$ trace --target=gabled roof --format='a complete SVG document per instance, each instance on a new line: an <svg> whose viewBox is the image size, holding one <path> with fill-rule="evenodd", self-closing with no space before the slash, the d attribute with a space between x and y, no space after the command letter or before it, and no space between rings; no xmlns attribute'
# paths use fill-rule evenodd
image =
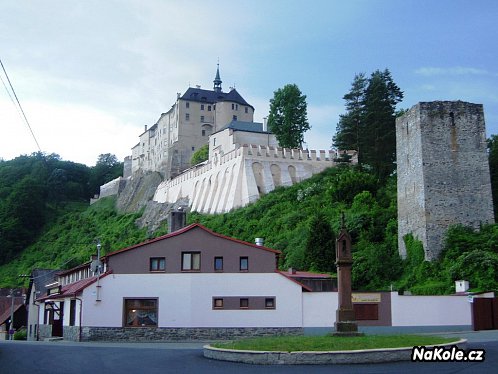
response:
<svg viewBox="0 0 498 374"><path fill-rule="evenodd" d="M184 100L200 102L211 103L213 104L217 102L226 101L234 102L242 105L249 106L254 109L254 107L245 101L239 93L234 89L227 93L222 92L218 92L211 90L206 90L199 88L195 88L189 87L180 99Z"/></svg>
<svg viewBox="0 0 498 374"><path fill-rule="evenodd" d="M37 294L42 295L46 293L47 289L46 285L55 281L61 270L53 269L33 269L30 277L30 281L27 293L26 300L26 304L29 304L31 296L31 292L34 285Z"/></svg>
<svg viewBox="0 0 498 374"><path fill-rule="evenodd" d="M12 311L14 313L16 313L21 307L25 307L24 304L21 298L21 301L14 301L14 309L13 311L11 310L12 306L11 302L12 303L10 298L9 298L5 300L6 308L2 306L0 309L2 310L0 313L0 325L4 324L6 321L10 319Z"/></svg>
<svg viewBox="0 0 498 374"><path fill-rule="evenodd" d="M181 229L163 236L129 247L112 252L103 257L105 258L113 256L123 252L139 248L146 245L184 234L194 229L198 228L214 236L227 240L253 247L262 250L268 251L276 254L280 254L281 252L277 250L247 242L220 234L210 230L198 223L194 223Z"/></svg>
<svg viewBox="0 0 498 374"><path fill-rule="evenodd" d="M227 129L231 129L235 131L240 131L258 133L268 134L272 134L271 132L263 130L263 124L258 122L233 121L232 121L226 125L216 132L214 133L217 133L223 131Z"/></svg>

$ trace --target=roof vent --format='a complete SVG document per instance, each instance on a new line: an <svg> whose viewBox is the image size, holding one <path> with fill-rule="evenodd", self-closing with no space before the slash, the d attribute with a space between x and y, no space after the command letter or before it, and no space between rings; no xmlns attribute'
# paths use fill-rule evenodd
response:
<svg viewBox="0 0 498 374"><path fill-rule="evenodd" d="M264 239L262 238L255 238L255 244L258 246L263 246L264 244Z"/></svg>

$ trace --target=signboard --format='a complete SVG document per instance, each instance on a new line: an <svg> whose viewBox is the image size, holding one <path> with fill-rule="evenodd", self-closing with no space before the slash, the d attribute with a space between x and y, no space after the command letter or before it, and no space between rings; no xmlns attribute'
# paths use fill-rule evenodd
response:
<svg viewBox="0 0 498 374"><path fill-rule="evenodd" d="M355 303L380 303L381 301L381 294L379 293L353 293L352 296L352 302Z"/></svg>

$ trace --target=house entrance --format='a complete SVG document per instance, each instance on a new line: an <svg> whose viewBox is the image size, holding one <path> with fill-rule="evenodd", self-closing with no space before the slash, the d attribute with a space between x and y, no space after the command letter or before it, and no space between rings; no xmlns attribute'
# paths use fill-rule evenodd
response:
<svg viewBox="0 0 498 374"><path fill-rule="evenodd" d="M49 324L52 325L52 337L63 337L63 312L64 302L58 302L60 303L53 302L45 303L45 324Z"/></svg>
<svg viewBox="0 0 498 374"><path fill-rule="evenodd" d="M498 298L473 298L472 310L473 326L474 331L485 330L498 329Z"/></svg>

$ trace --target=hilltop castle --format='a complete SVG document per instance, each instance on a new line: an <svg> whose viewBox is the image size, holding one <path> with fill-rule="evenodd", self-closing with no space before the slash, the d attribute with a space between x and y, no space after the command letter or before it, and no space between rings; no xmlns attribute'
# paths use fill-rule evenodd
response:
<svg viewBox="0 0 498 374"><path fill-rule="evenodd" d="M338 152L280 148L275 135L268 131L266 123L254 122L254 108L232 87L228 93L222 91L222 83L218 66L212 90L189 88L183 95L177 94L177 99L168 112L162 114L156 123L139 136L139 143L132 148L132 156L125 159L124 176L101 187L100 197L119 194L125 188L128 179L133 178L143 172L159 172L164 180L157 188L153 200L159 203L174 203L180 200L187 201L192 210L207 213L219 213L247 205L279 186L289 186L335 165L339 157ZM209 144L209 159L198 165L189 164L193 153L205 144ZM356 152L347 152L353 163L357 162Z"/></svg>

